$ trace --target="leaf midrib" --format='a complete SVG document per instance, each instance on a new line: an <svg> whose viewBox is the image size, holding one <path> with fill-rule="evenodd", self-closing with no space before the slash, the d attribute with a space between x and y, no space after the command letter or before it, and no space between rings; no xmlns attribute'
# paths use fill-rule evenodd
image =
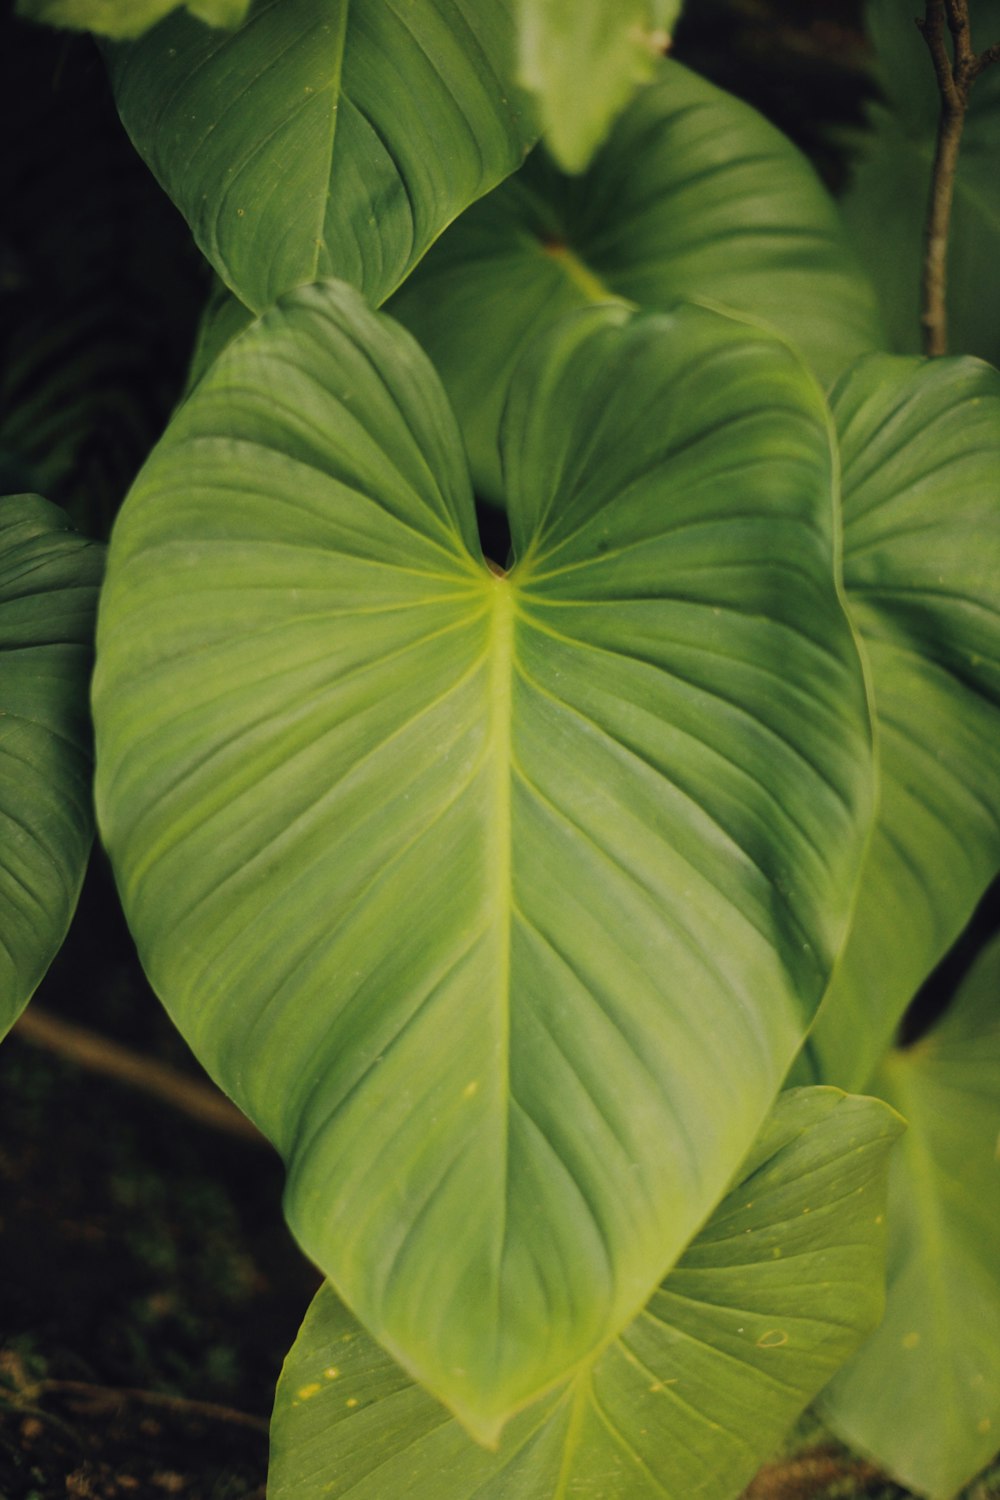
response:
<svg viewBox="0 0 1000 1500"><path fill-rule="evenodd" d="M323 184L321 191L318 221L315 234L310 280L319 279L321 258L326 251L326 222L331 194L331 183L339 114L339 106L350 4L350 0L344 0L340 20L340 25L333 38L334 54L331 76L331 107L329 113L329 138L326 151Z"/></svg>
<svg viewBox="0 0 1000 1500"><path fill-rule="evenodd" d="M514 589L508 576L490 576L489 584L493 593L493 612L489 647L490 671L487 689L489 714L489 737L493 747L493 756L487 860L492 879L488 881L487 901L497 915L494 967L500 1049L498 1064L504 1095L498 1182L502 1185L503 1203L496 1245L495 1286L499 1305L507 1233L510 1184L509 1160L511 1027L510 1012L511 942L513 918L512 854L513 689L515 614ZM498 1314L496 1326L499 1331L502 1322Z"/></svg>

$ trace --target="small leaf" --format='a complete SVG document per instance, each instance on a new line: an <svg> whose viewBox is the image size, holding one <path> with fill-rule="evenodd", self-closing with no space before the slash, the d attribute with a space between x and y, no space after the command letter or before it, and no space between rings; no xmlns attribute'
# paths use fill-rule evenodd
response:
<svg viewBox="0 0 1000 1500"><path fill-rule="evenodd" d="M996 476L1000 469L1000 374L977 361L953 359L929 362L881 355L862 360L833 391L832 402L842 456L845 579L850 609L870 659L880 745L881 807L861 886L853 931L808 1047L819 1080L849 1088L864 1088L915 991L955 940L1000 865L1000 515Z"/></svg>
<svg viewBox="0 0 1000 1500"><path fill-rule="evenodd" d="M76 904L92 836L91 795L91 739L87 700L95 613L104 549L71 531L64 513L36 496L15 496L0 500L0 786L0 1037L10 1028L33 993L64 938Z"/></svg>
<svg viewBox="0 0 1000 1500"><path fill-rule="evenodd" d="M950 1500L996 1454L1000 1434L1000 1172L996 1155L1000 1128L1000 942L995 941L979 958L939 1025L910 1049L891 1053L872 1086L905 1116L909 1127L891 1163L889 1209L889 1281L887 1307L883 1324L824 1394L823 1413L835 1431L854 1447L869 1454L907 1486L934 1500Z"/></svg>
<svg viewBox="0 0 1000 1500"><path fill-rule="evenodd" d="M483 1437L625 1326L712 1207L767 1112L822 993L843 934L871 811L869 726L860 662L836 589L828 416L809 376L783 344L700 307L665 316L593 308L563 323L514 385L504 439L516 566L500 575L482 560L461 441L431 366L407 334L338 284L292 294L229 345L182 407L125 504L114 535L95 680L101 822L132 929L154 984L202 1060L289 1159L286 1207L295 1233L375 1336Z"/></svg>
<svg viewBox="0 0 1000 1500"><path fill-rule="evenodd" d="M652 77L657 54L664 49L663 29L672 27L680 10L680 0L612 0L519 0L519 53L521 82L538 95L539 115L546 142L555 160L568 172L582 171L638 85Z"/></svg>
<svg viewBox="0 0 1000 1500"><path fill-rule="evenodd" d="M503 496L497 433L512 370L531 339L566 312L601 300L621 300L665 310L681 298L704 299L770 324L795 343L826 384L857 355L882 345L873 294L848 247L835 207L805 158L755 110L675 63L665 62L656 83L638 93L583 178L565 177L536 152L520 173L466 214L448 231L392 302L391 311L416 335L438 368L463 429L478 493L499 503Z"/></svg>
<svg viewBox="0 0 1000 1500"><path fill-rule="evenodd" d="M478 1448L430 1395L413 1385L325 1287L319 1292L285 1364L275 1399L268 1494L275 1500L370 1500L383 1494L414 1500L493 1500L516 1493L518 1500L553 1500L566 1494L599 1496L601 1500L733 1500L819 1388L877 1324L883 1307L885 1179L889 1153L902 1123L884 1105L824 1089L795 1091L781 1096L740 1178L638 1319L567 1388L516 1417L495 1454Z"/></svg>
<svg viewBox="0 0 1000 1500"><path fill-rule="evenodd" d="M516 52L511 0L389 0L358 6L339 0L255 0L244 26L222 34L179 12L139 42L112 51L109 61L119 110L135 145L188 220L196 240L226 285L251 309L260 311L293 286L332 274L352 282L377 304L396 287L454 216L518 166L535 135L511 80Z"/></svg>
<svg viewBox="0 0 1000 1500"><path fill-rule="evenodd" d="M136 39L180 6L182 0L17 0L16 13L34 21L68 29L87 30L114 40ZM244 19L251 0L186 0L186 7L190 14L215 27L233 27Z"/></svg>

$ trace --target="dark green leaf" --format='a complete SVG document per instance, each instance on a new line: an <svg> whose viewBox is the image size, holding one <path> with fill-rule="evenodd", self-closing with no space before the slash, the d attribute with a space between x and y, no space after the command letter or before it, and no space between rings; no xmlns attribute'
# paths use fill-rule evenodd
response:
<svg viewBox="0 0 1000 1500"><path fill-rule="evenodd" d="M1000 865L1000 513L996 497L1000 461L1000 374L974 360L919 361L883 355L862 360L839 384L832 398L842 457L845 574L850 608L870 658L880 745L881 809L861 885L852 937L810 1042L819 1080L850 1088L865 1087L911 997L958 935Z"/></svg>
<svg viewBox="0 0 1000 1500"><path fill-rule="evenodd" d="M71 531L64 513L36 496L15 496L0 500L0 904L0 1035L5 1034L26 1004L64 938L77 898L92 837L91 790L91 742L87 697L92 654L93 625L104 550Z"/></svg>
<svg viewBox="0 0 1000 1500"><path fill-rule="evenodd" d="M246 23L233 33L217 33L179 12L139 42L112 51L111 68L120 113L136 145L190 224L196 240L224 282L250 307L259 311L290 287L332 274L350 281L377 304L393 290L455 215L517 167L534 135L511 83L516 42L510 0L385 0L356 7L343 0L254 0Z"/></svg>

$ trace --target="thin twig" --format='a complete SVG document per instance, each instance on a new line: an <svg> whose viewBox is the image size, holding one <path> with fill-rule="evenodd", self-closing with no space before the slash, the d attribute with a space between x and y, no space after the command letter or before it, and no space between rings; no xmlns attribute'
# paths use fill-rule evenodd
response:
<svg viewBox="0 0 1000 1500"><path fill-rule="evenodd" d="M24 1391L25 1398L35 1401L44 1394L60 1394L81 1396L100 1405L107 1406L137 1403L166 1410L178 1415L200 1416L210 1420L243 1427L264 1434L270 1429L268 1419L217 1404L144 1389L107 1387L79 1381L45 1378Z"/></svg>
<svg viewBox="0 0 1000 1500"><path fill-rule="evenodd" d="M803 1496L816 1494L820 1485L824 1488L848 1480L866 1486L885 1477L880 1470L866 1461L853 1459L822 1450L763 1466L745 1493L744 1500L802 1500Z"/></svg>
<svg viewBox="0 0 1000 1500"><path fill-rule="evenodd" d="M930 357L947 353L947 254L959 152L971 88L978 75L1000 57L1000 42L977 55L972 45L968 0L926 0L925 15L916 22L928 47L941 99L941 105L926 224L921 317L925 353ZM950 58L945 38L945 24L952 35L952 54Z"/></svg>
<svg viewBox="0 0 1000 1500"><path fill-rule="evenodd" d="M23 1041L61 1056L87 1069L124 1083L155 1097L203 1124L256 1144L267 1144L266 1140L251 1122L213 1085L187 1076L158 1061L134 1052L118 1043L55 1017L33 1004L21 1018L12 1033Z"/></svg>

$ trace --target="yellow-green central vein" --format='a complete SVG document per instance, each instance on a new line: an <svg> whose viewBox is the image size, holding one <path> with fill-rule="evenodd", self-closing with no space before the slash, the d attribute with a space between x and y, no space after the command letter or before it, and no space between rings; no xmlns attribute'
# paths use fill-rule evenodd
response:
<svg viewBox="0 0 1000 1500"><path fill-rule="evenodd" d="M606 285L567 244L560 241L544 243L542 247L545 254L561 268L573 286L591 302L619 301L623 300Z"/></svg>
<svg viewBox="0 0 1000 1500"><path fill-rule="evenodd" d="M493 967L498 1008L499 1067L505 1120L509 1120L510 1020L511 935L513 915L512 884L512 701L515 613L514 592L509 577L490 575L488 586L492 594L493 612L489 646L490 667L488 687L489 740L492 746L491 784L488 793L488 900L496 918L496 948ZM504 1125L499 1177L504 1207L497 1242L495 1273L498 1298L506 1232L506 1213L508 1166L508 1125Z"/></svg>

